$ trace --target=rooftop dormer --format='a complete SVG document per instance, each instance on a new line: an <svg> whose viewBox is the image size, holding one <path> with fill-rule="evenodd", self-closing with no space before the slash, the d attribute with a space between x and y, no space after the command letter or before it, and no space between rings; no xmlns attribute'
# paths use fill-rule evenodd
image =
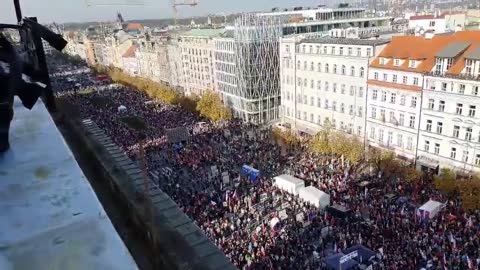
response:
<svg viewBox="0 0 480 270"><path fill-rule="evenodd" d="M437 74L442 74L447 72L451 68L455 61L457 57L461 55L470 45L470 43L465 41L454 41L449 44L438 52L435 56L435 65L434 72Z"/></svg>

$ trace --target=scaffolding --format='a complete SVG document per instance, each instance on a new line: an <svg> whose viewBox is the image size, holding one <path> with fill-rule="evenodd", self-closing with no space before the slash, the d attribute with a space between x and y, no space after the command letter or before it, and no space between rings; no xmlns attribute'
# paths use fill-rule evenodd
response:
<svg viewBox="0 0 480 270"><path fill-rule="evenodd" d="M234 35L235 42L236 70L238 80L237 87L237 92L241 100L241 106L244 112L243 119L248 122L263 124L271 121L277 119L279 115L280 97L280 77L279 54L279 39L282 35L282 24L279 18L263 16L259 16L255 14L244 14L235 20Z"/></svg>

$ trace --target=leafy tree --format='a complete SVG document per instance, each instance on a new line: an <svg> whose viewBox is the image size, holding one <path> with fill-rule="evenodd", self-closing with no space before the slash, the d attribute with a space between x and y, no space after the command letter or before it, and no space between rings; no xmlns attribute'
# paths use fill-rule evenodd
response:
<svg viewBox="0 0 480 270"><path fill-rule="evenodd" d="M406 167L403 174L406 181L415 183L421 180L423 175L422 172L421 172L417 170L413 167Z"/></svg>
<svg viewBox="0 0 480 270"><path fill-rule="evenodd" d="M311 151L322 154L327 155L332 154L332 149L330 144L331 126L331 125L328 119L324 122L324 126L322 130L315 135L311 141L310 146Z"/></svg>
<svg viewBox="0 0 480 270"><path fill-rule="evenodd" d="M480 177L477 175L465 180L459 180L457 184L459 191L460 197L462 204L462 206L466 211L480 209Z"/></svg>
<svg viewBox="0 0 480 270"><path fill-rule="evenodd" d="M456 176L453 171L447 168L443 168L438 176L435 177L434 182L435 187L443 193L448 196L452 196L456 193L455 192L457 189Z"/></svg>
<svg viewBox="0 0 480 270"><path fill-rule="evenodd" d="M197 110L200 114L200 115L205 117L213 121L228 120L232 119L232 114L230 110L224 106L220 98L217 94L212 91L206 91L200 98L197 104Z"/></svg>
<svg viewBox="0 0 480 270"><path fill-rule="evenodd" d="M286 130L284 131L278 128L273 128L272 131L273 138L279 140L283 141L285 144L292 145L299 143L299 138L290 130Z"/></svg>

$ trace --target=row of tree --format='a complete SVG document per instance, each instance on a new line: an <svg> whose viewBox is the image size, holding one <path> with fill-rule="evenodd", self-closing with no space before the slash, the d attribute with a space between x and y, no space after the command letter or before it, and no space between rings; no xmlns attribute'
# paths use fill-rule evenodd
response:
<svg viewBox="0 0 480 270"><path fill-rule="evenodd" d="M144 92L149 96L154 99L160 100L168 104L181 106L191 112L197 113L203 117L210 119L212 121L229 120L233 117L231 111L226 107L224 105L218 94L210 90L203 93L200 97L194 96L187 96L180 92L173 89L167 85L144 78L132 76L128 75L120 69L97 65L93 68L97 73L109 75L111 79L115 82L130 86L136 89Z"/></svg>
<svg viewBox="0 0 480 270"><path fill-rule="evenodd" d="M473 175L469 177L465 178L458 178L452 170L445 168L441 170L439 175L435 177L434 183L437 189L441 191L444 194L450 199L454 200L458 198L461 200L463 208L466 210L475 210L480 208L480 175Z"/></svg>

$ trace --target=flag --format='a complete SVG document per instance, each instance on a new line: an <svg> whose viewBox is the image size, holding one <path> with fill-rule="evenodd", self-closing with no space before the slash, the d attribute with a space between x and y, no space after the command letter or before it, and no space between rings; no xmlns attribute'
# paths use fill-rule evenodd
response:
<svg viewBox="0 0 480 270"><path fill-rule="evenodd" d="M467 227L471 228L473 225L472 217L470 216L467 223Z"/></svg>
<svg viewBox="0 0 480 270"><path fill-rule="evenodd" d="M473 261L470 259L468 255L467 254L466 258L469 270L470 269L474 269Z"/></svg>
<svg viewBox="0 0 480 270"><path fill-rule="evenodd" d="M446 253L444 251L442 261L443 265L446 265L447 263L446 257Z"/></svg>
<svg viewBox="0 0 480 270"><path fill-rule="evenodd" d="M449 238L449 239L452 244L452 247L455 251L456 249L456 241L451 232L450 231Z"/></svg>
<svg viewBox="0 0 480 270"><path fill-rule="evenodd" d="M337 244L335 241L334 246L334 252L337 252Z"/></svg>

